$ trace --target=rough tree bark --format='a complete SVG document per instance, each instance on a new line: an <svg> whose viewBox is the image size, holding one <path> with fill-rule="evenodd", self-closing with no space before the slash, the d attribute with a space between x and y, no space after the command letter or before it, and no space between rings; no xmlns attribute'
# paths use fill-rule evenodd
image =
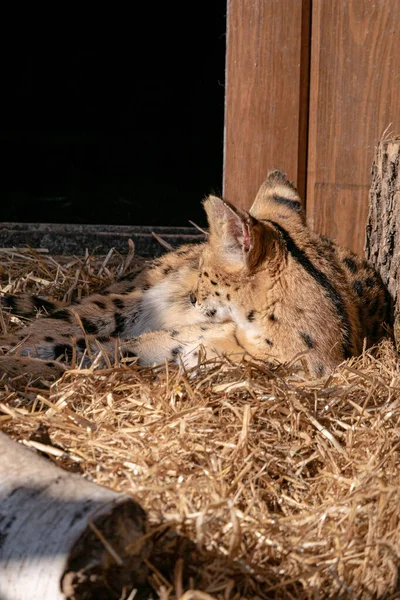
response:
<svg viewBox="0 0 400 600"><path fill-rule="evenodd" d="M151 544L140 540L146 532L146 516L142 508L133 500L85 480L81 477L62 470L46 459L0 433L0 600L50 600L65 599L72 600L128 597L132 589L139 588L145 583L147 572L145 561L151 551Z"/></svg>
<svg viewBox="0 0 400 600"><path fill-rule="evenodd" d="M372 184L371 182L369 213L366 230L366 255L380 274L393 300L394 312L394 333L397 350L400 350L400 276L399 272L400 264L400 137L396 137L389 140L383 140L378 144L372 169Z"/></svg>

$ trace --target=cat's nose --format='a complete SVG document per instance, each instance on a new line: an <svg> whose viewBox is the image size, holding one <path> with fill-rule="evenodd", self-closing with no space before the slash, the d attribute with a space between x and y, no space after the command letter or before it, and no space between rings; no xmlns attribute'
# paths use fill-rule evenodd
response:
<svg viewBox="0 0 400 600"><path fill-rule="evenodd" d="M190 298L190 303L191 301L192 305L195 305L196 303L196 297L194 293L192 292L191 291L189 298Z"/></svg>

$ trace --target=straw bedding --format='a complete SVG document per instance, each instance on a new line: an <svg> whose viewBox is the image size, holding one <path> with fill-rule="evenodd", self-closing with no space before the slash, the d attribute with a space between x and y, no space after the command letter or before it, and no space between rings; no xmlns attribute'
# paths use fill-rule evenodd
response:
<svg viewBox="0 0 400 600"><path fill-rule="evenodd" d="M155 550L148 564L152 598L186 599L293 598L397 598L400 543L400 370L397 355L389 340L373 351L342 364L329 379L310 380L304 372L300 356L298 363L270 368L257 364L231 365L228 360L209 363L191 374L169 365L152 369L121 363L102 370L72 370L49 389L23 388L6 381L0 384L0 427L11 436L43 451L64 468L76 470L98 483L135 496L149 514ZM26 291L69 301L95 291L137 264L132 246L127 257L111 251L107 257L54 257L31 250L0 250L0 283L2 292ZM2 312L1 329L14 327L16 319Z"/></svg>

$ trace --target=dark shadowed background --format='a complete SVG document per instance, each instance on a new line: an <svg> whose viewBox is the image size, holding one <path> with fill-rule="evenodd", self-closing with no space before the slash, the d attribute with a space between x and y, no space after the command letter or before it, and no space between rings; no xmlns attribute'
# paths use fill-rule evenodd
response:
<svg viewBox="0 0 400 600"><path fill-rule="evenodd" d="M62 13L54 17L54 22L31 30L28 35L18 33L4 49L2 62L3 122L1 134L3 188L0 212L0 221L78 223L102 223L132 225L188 225L188 218L204 225L201 201L209 192L220 193L222 188L226 1L215 0L203 3L153 4L139 14L132 3L130 13L113 14L112 24L104 14L102 20L80 29L63 22Z"/></svg>

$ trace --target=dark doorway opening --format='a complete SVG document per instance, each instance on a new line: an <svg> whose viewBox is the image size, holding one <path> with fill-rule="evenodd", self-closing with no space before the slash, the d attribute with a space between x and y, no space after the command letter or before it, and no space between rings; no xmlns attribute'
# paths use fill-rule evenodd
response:
<svg viewBox="0 0 400 600"><path fill-rule="evenodd" d="M54 29L51 34L35 30L35 36L22 36L8 51L2 74L6 116L0 137L3 148L3 193L0 221L25 222L184 226L190 218L204 225L201 201L209 192L220 193L222 185L226 1L215 0L198 4L189 14L183 11L184 4L163 7L153 2L145 14L119 15L113 28L106 23L81 32Z"/></svg>

